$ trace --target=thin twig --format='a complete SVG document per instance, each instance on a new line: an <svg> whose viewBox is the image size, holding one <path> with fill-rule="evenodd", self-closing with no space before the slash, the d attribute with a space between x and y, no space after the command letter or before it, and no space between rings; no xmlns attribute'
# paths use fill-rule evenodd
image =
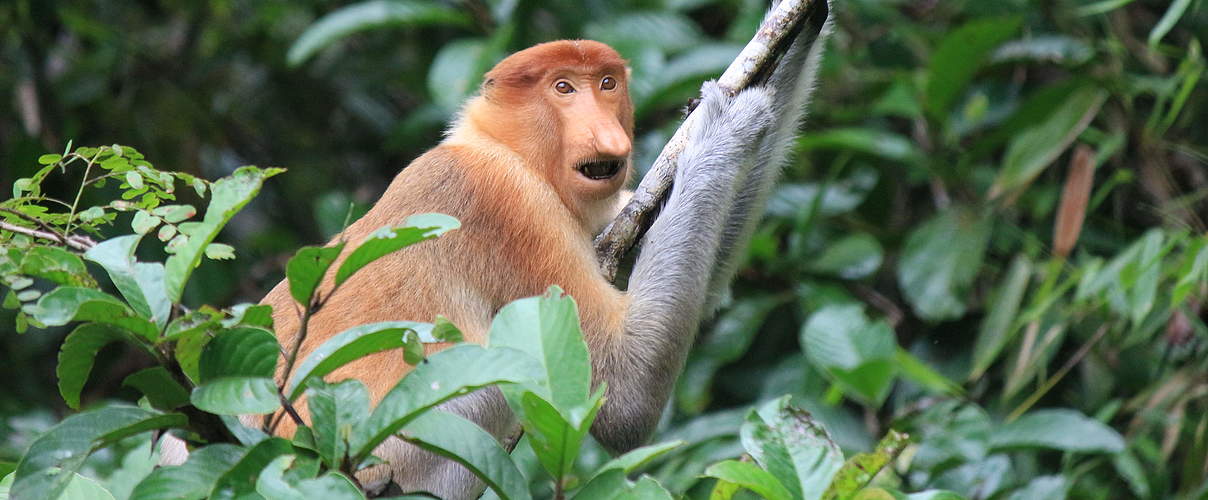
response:
<svg viewBox="0 0 1208 500"><path fill-rule="evenodd" d="M13 224L8 222L0 221L0 229L66 245L71 248L81 252L87 251L97 244L96 242L87 237L71 235L65 238L58 233L42 231Z"/></svg>
<svg viewBox="0 0 1208 500"><path fill-rule="evenodd" d="M670 140L636 189L630 201L594 241L602 272L609 281L614 281L621 260L649 226L657 207L661 205L672 184L677 158L687 145L689 133L700 119L700 113L690 113ZM818 37L828 15L827 0L782 0L764 20L754 37L744 48L717 81L717 85L732 96L751 86L761 84L771 73L779 56L788 50L791 41L803 30L809 30L803 36Z"/></svg>

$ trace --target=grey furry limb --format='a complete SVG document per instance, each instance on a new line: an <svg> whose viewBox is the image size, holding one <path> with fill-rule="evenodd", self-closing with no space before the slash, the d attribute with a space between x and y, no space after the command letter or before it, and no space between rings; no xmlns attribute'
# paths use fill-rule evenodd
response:
<svg viewBox="0 0 1208 500"><path fill-rule="evenodd" d="M788 51L794 40L804 38L812 45L821 39L829 12L828 0L782 0L765 18L756 34L718 80L717 85L724 92L732 96L745 89L765 83L775 70L780 57ZM609 281L615 281L620 261L648 229L652 221L652 216L665 200L674 178L678 158L686 146L692 130L701 121L700 114L693 111L685 119L634 191L632 199L595 239L595 247L602 272ZM783 61L788 65L794 61Z"/></svg>

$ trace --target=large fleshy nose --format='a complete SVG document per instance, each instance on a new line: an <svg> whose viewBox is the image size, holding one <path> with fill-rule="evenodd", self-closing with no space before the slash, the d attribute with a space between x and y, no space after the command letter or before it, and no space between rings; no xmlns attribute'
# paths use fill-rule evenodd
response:
<svg viewBox="0 0 1208 500"><path fill-rule="evenodd" d="M594 146L598 154L612 157L623 158L630 154L632 146L630 138L617 119L598 120L596 125L592 127L592 134Z"/></svg>

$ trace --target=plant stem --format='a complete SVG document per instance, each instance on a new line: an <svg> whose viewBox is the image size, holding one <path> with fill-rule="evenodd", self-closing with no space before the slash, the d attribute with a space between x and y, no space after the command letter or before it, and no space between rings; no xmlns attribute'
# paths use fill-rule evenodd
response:
<svg viewBox="0 0 1208 500"><path fill-rule="evenodd" d="M88 159L83 177L81 183L74 200L71 205L64 231L63 237L67 238L71 230L71 226L75 216L77 208L83 192L88 184L88 178L91 168L95 161L106 148L102 147L97 152L92 158Z"/></svg>

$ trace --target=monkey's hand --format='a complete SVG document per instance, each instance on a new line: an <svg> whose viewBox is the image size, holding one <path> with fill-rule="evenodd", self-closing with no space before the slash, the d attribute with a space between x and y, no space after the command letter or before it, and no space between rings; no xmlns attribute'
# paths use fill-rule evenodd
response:
<svg viewBox="0 0 1208 500"><path fill-rule="evenodd" d="M712 80L702 85L702 99L696 112L701 114L701 118L689 137L688 144L678 160L675 182L676 186L703 184L732 190L745 176L757 156L755 152L773 124L773 97L769 89L761 87L749 88L731 97Z"/></svg>

